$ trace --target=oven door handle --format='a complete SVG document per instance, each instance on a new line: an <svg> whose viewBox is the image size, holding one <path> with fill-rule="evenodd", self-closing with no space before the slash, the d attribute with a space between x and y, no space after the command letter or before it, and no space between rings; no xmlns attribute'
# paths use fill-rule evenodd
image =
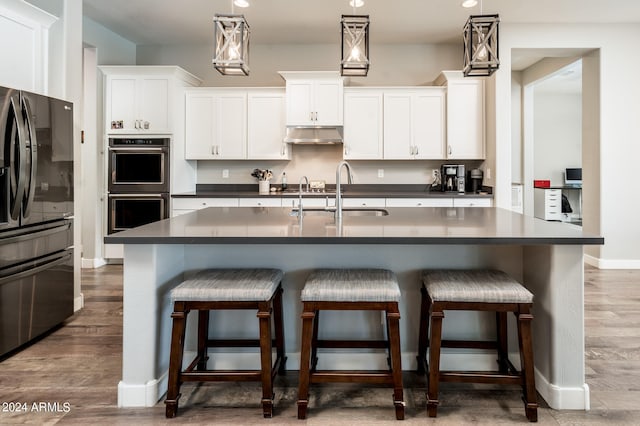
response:
<svg viewBox="0 0 640 426"><path fill-rule="evenodd" d="M168 148L164 147L151 147L138 146L134 147L109 147L109 150L115 152L119 151L128 152L132 151L157 152L166 152Z"/></svg>
<svg viewBox="0 0 640 426"><path fill-rule="evenodd" d="M165 194L159 193L135 193L137 194L131 193L121 194L111 193L108 197L115 198L163 198Z"/></svg>

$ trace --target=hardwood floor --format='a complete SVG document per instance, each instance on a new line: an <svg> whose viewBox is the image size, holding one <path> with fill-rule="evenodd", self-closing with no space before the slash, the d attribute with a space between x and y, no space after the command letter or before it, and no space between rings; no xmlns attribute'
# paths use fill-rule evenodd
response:
<svg viewBox="0 0 640 426"><path fill-rule="evenodd" d="M297 421L297 372L277 378L274 419L263 419L260 407L260 385L256 383L220 383L203 385L184 384L179 417L166 420L162 401L152 408L134 409L117 408L117 386L121 371L122 325L122 267L110 265L99 269L83 271L82 277L85 308L43 339L0 362L0 424L213 424L396 424L390 388L354 384L313 386L307 421ZM539 424L554 425L640 424L640 271L606 271L587 267L585 271L586 339L587 382L591 390L591 411L558 411L549 409L542 400L539 412ZM406 423L479 424L527 423L518 390L476 385L443 384L441 392L442 403L436 419L427 419L424 378L405 371ZM20 411L9 402L20 402Z"/></svg>

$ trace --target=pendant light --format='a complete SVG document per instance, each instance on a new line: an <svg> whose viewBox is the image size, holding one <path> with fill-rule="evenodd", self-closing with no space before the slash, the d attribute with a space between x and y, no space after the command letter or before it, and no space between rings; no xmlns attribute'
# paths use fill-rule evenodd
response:
<svg viewBox="0 0 640 426"><path fill-rule="evenodd" d="M464 62L463 73L465 77L486 76L492 75L499 67L499 14L487 15L482 15L482 1L480 2L481 8L480 15L471 15L465 25L463 32L464 56Z"/></svg>
<svg viewBox="0 0 640 426"><path fill-rule="evenodd" d="M350 5L353 7L354 15L342 15L341 20L341 61L340 68L342 76L366 76L368 72L370 63L369 52L369 33L370 21L368 15L355 15L355 8L363 5L365 1L359 0L351 0Z"/></svg>
<svg viewBox="0 0 640 426"><path fill-rule="evenodd" d="M215 48L214 57L212 61L214 67L223 75L249 75L249 44L250 28L243 14L238 15L233 13L233 1L232 4L232 14L216 14L214 18L214 40Z"/></svg>

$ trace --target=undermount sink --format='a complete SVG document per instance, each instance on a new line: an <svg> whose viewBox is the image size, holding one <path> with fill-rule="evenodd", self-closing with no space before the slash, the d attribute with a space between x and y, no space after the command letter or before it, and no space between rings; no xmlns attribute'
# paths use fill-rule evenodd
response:
<svg viewBox="0 0 640 426"><path fill-rule="evenodd" d="M388 216L389 212L384 209L371 209L349 208L342 208L342 214L344 218L344 216L365 217L373 217ZM303 208L303 215L329 215L333 216L335 212L335 209L311 208ZM292 216L297 216L299 212L298 209L294 209L290 212Z"/></svg>

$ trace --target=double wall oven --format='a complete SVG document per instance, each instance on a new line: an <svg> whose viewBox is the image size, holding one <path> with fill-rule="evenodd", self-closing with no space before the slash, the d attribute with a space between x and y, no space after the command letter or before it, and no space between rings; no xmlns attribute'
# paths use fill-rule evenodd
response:
<svg viewBox="0 0 640 426"><path fill-rule="evenodd" d="M113 137L109 139L108 177L108 234L110 234L160 220L164 219L169 217L169 188L170 184L169 175L169 138L155 137Z"/></svg>

